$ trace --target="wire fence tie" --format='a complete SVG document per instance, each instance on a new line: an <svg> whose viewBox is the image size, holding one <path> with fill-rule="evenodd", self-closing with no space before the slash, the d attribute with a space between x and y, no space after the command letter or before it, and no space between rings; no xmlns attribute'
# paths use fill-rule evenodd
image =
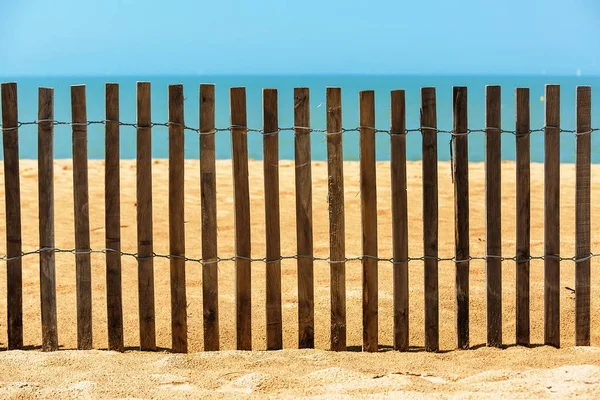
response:
<svg viewBox="0 0 600 400"><path fill-rule="evenodd" d="M92 251L92 249L73 249L71 252L72 254L77 255L86 254L90 254Z"/></svg>

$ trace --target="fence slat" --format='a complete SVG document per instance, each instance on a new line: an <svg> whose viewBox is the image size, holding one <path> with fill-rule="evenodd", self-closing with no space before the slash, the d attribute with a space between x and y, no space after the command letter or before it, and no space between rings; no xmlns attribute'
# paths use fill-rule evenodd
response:
<svg viewBox="0 0 600 400"><path fill-rule="evenodd" d="M312 172L310 140L310 102L309 88L294 88L295 157L296 218L297 240L297 253L307 257L299 257L297 261L298 271L298 348L314 348L314 287L313 248L312 201Z"/></svg>
<svg viewBox="0 0 600 400"><path fill-rule="evenodd" d="M391 94L391 166L392 218L393 250L393 267L394 349L403 351L407 351L409 346L409 286L408 261L408 220L407 197L406 164L406 131L405 108L405 90L393 90Z"/></svg>
<svg viewBox="0 0 600 400"><path fill-rule="evenodd" d="M39 226L40 248L55 248L54 211L54 155L53 151L54 125L54 98L54 90L50 88L39 88L38 109L38 121L45 121L38 124L38 175L39 197ZM57 310L56 295L55 251L45 251L40 253L40 291L42 326L43 350L52 351L58 348ZM80 347L86 349L91 347L91 342L89 347Z"/></svg>
<svg viewBox="0 0 600 400"><path fill-rule="evenodd" d="M203 265L202 270L204 351L219 351L219 324L218 301L218 275L217 250L217 211L216 188L215 143L215 85L200 84L200 167L201 189L202 235L202 259L213 263Z"/></svg>
<svg viewBox="0 0 600 400"><path fill-rule="evenodd" d="M152 159L151 100L151 82L137 82L137 121L136 144L137 148L136 157L137 216L138 252L138 279L140 346L141 351L147 350L152 351L156 350L155 309L154 282L153 237L152 202Z"/></svg>
<svg viewBox="0 0 600 400"><path fill-rule="evenodd" d="M500 258L502 249L501 244L501 118L501 86L486 86L486 131L485 136L486 158L485 164L486 176L486 249L488 256L486 260L487 308L487 346L502 347L502 262Z"/></svg>
<svg viewBox="0 0 600 400"><path fill-rule="evenodd" d="M18 132L17 83L2 83L1 90L4 167L5 196L7 255L7 279L8 349L20 349L23 345L23 319L22 296L22 259L18 257L22 254L20 190Z"/></svg>
<svg viewBox="0 0 600 400"><path fill-rule="evenodd" d="M169 230L170 254L179 257L171 257L170 261L172 349L176 353L187 353L188 349L187 328L187 310L185 278L185 251L184 199L184 102L183 85L169 85Z"/></svg>
<svg viewBox="0 0 600 400"><path fill-rule="evenodd" d="M375 98L374 91L359 91L360 123L360 183L361 205L362 241L362 254L370 256L362 259L363 303L363 351L374 352L378 351L378 269L377 228L377 201L375 139Z"/></svg>
<svg viewBox="0 0 600 400"><path fill-rule="evenodd" d="M277 350L283 348L282 329L281 278L280 221L279 188L279 165L278 146L278 98L276 89L263 89L263 125L264 177L266 240L266 325L267 329L266 346L268 350Z"/></svg>
<svg viewBox="0 0 600 400"><path fill-rule="evenodd" d="M545 255L560 256L560 85L545 85L545 137L544 141L545 149L544 169L545 173L545 205L544 210L545 216L544 229ZM544 261L544 298L545 302L544 313L544 344L560 347L560 260L547 257Z"/></svg>
<svg viewBox="0 0 600 400"><path fill-rule="evenodd" d="M119 85L114 83L106 83L106 89L105 162L105 220L106 248L114 250L106 252L106 278L107 302L108 350L124 351L123 325L122 296L120 221L120 185L119 122Z"/></svg>
<svg viewBox="0 0 600 400"><path fill-rule="evenodd" d="M328 87L326 92L327 122L327 152L328 174L328 187L330 243L331 319L331 351L346 351L346 309L345 276L345 231L343 161L342 136L341 89Z"/></svg>
<svg viewBox="0 0 600 400"><path fill-rule="evenodd" d="M576 138L576 207L575 211L576 227L576 259L581 260L575 263L575 345L580 346L590 346L590 258L590 223L591 141L591 86L577 86L577 109L576 130L578 134Z"/></svg>
<svg viewBox="0 0 600 400"><path fill-rule="evenodd" d="M422 131L423 207L423 225L424 253L425 257L424 264L425 328L425 351L439 351L439 318L438 295L438 192L437 175L437 127L436 104L436 93L435 88L421 88L421 127Z"/></svg>
<svg viewBox="0 0 600 400"><path fill-rule="evenodd" d="M251 258L250 223L250 209L248 171L248 159L246 107L246 92L244 87L230 88L231 116L231 123L232 127L231 134L235 220L236 286L236 316L237 350L252 350L251 312L251 261L247 258Z"/></svg>
<svg viewBox="0 0 600 400"><path fill-rule="evenodd" d="M470 255L469 234L469 196L468 173L468 135L453 136L454 154L453 166L455 225L455 254L456 260L466 260L455 263L456 272L455 279L456 325L456 346L460 349L467 349L469 345L469 270L470 264L469 259ZM467 105L467 87L453 87L453 130L455 134L467 133L468 126Z"/></svg>
<svg viewBox="0 0 600 400"><path fill-rule="evenodd" d="M86 90L85 85L71 86L72 122L73 120L72 133L73 159L74 215L75 223L75 248L82 253L75 254L76 266L77 315L78 339L78 349L92 349L92 312L91 289L91 270L89 249L90 245L89 214L87 142L87 131Z"/></svg>
<svg viewBox="0 0 600 400"><path fill-rule="evenodd" d="M516 255L517 259L516 266L516 344L526 346L530 345L530 296L529 291L530 265L530 136L529 88L516 88L516 206L517 210L516 217Z"/></svg>

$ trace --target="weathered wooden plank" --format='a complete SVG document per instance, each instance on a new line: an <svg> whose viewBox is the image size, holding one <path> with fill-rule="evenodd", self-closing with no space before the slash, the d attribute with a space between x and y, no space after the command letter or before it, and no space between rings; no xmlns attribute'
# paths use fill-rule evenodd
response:
<svg viewBox="0 0 600 400"><path fill-rule="evenodd" d="M363 310L363 351L374 352L378 351L378 273L377 222L377 196L376 173L375 140L375 98L374 91L359 91L360 125L360 182L361 204L362 246L362 254L366 257L362 258Z"/></svg>
<svg viewBox="0 0 600 400"><path fill-rule="evenodd" d="M153 244L152 195L152 141L151 118L151 82L137 82L137 121L136 144L137 148L136 159L137 230L138 240L137 246L138 250L138 279L140 346L140 350L147 350L152 351L156 350L155 307L154 281Z"/></svg>
<svg viewBox="0 0 600 400"><path fill-rule="evenodd" d="M203 265L202 273L203 295L203 317L204 351L219 351L219 327L218 294L217 231L216 169L215 162L215 85L201 84L200 89L200 165L202 232L202 257L204 261L209 263Z"/></svg>
<svg viewBox="0 0 600 400"><path fill-rule="evenodd" d="M501 242L501 117L501 86L486 86L486 131L485 135L486 157L485 165L486 181L486 244L488 256L486 260L487 307L487 346L502 347L502 266L501 253L502 249Z"/></svg>
<svg viewBox="0 0 600 400"><path fill-rule="evenodd" d="M236 287L236 316L237 350L252 350L251 310L251 263L249 259L251 255L250 216L250 207L249 192L246 105L246 94L244 86L230 89L232 157L235 219Z"/></svg>
<svg viewBox="0 0 600 400"><path fill-rule="evenodd" d="M437 168L437 127L436 104L436 92L434 87L421 88L421 115L422 147L423 155L422 159L423 199L423 228L424 250L424 280L425 312L425 351L439 351L439 316L438 293L438 195Z"/></svg>
<svg viewBox="0 0 600 400"><path fill-rule="evenodd" d="M406 163L406 133L405 90L393 90L391 94L391 175L392 209L393 265L394 341L394 349L403 351L407 351L409 346L409 284L408 261L408 219L407 196Z"/></svg>
<svg viewBox="0 0 600 400"><path fill-rule="evenodd" d="M75 238L75 246L78 252L75 256L76 264L77 319L78 337L78 349L92 349L92 311L91 286L90 241L88 179L87 136L86 90L85 85L71 86L72 125L73 171Z"/></svg>
<svg viewBox="0 0 600 400"><path fill-rule="evenodd" d="M457 261L455 265L455 270L456 332L456 346L460 349L467 349L469 345L469 270L470 264L469 259L470 255L469 234L469 196L468 173L468 136L466 135L468 127L467 100L467 87L453 87L453 143L454 147L453 156L454 205L455 219L455 257Z"/></svg>
<svg viewBox="0 0 600 400"><path fill-rule="evenodd" d="M267 329L266 336L266 346L268 350L277 350L283 348L282 326L281 281L281 274L280 223L279 186L279 180L278 131L278 98L276 89L263 89L263 146L264 156L263 160L264 172L265 212L266 236L266 325Z"/></svg>
<svg viewBox="0 0 600 400"><path fill-rule="evenodd" d="M106 83L106 95L105 156L105 236L106 248L111 250L106 252L106 269L108 350L124 351L123 326L122 295L120 221L120 166L119 125L119 85L115 83Z"/></svg>
<svg viewBox="0 0 600 400"><path fill-rule="evenodd" d="M544 163L545 181L544 231L545 255L559 257L560 253L560 85L546 85L545 90L545 159ZM545 258L544 263L544 344L560 348L560 260L555 258Z"/></svg>
<svg viewBox="0 0 600 400"><path fill-rule="evenodd" d="M577 106L576 133L576 188L575 211L576 233L575 239L576 259L581 261L576 262L575 270L575 345L580 346L590 346L590 258L589 260L591 235L590 220L591 150L591 86L578 86L576 100Z"/></svg>
<svg viewBox="0 0 600 400"><path fill-rule="evenodd" d="M171 300L172 350L177 353L187 353L188 349L187 326L187 308L185 278L185 237L184 214L184 102L183 85L169 85L169 230L170 252L172 256L170 260Z"/></svg>
<svg viewBox="0 0 600 400"><path fill-rule="evenodd" d="M343 165L342 132L341 89L329 87L326 92L327 124L328 187L330 242L331 332L331 351L346 351L346 315L345 270L345 233Z"/></svg>
<svg viewBox="0 0 600 400"><path fill-rule="evenodd" d="M516 88L516 95L516 227L516 341L517 345L530 346L530 296L529 292L530 280L530 153L530 123L529 88Z"/></svg>
<svg viewBox="0 0 600 400"><path fill-rule="evenodd" d="M297 240L297 252L299 256L297 261L298 275L298 338L299 348L314 348L314 291L313 234L312 211L312 182L310 136L310 100L308 88L294 88L295 157L296 218Z"/></svg>
<svg viewBox="0 0 600 400"><path fill-rule="evenodd" d="M23 345L23 318L22 295L22 261L20 257L22 250L19 161L18 138L18 118L17 83L2 83L1 90L3 141L5 195L6 229L7 269L7 311L8 349L20 349Z"/></svg>
<svg viewBox="0 0 600 400"><path fill-rule="evenodd" d="M54 216L54 154L53 150L54 126L54 90L50 88L39 88L38 108L38 165L39 217L39 228L40 248L54 249L55 245ZM54 250L40 252L40 290L42 329L42 350L51 351L58 349L58 339L57 318L55 256ZM81 348L91 348L91 340L88 347Z"/></svg>

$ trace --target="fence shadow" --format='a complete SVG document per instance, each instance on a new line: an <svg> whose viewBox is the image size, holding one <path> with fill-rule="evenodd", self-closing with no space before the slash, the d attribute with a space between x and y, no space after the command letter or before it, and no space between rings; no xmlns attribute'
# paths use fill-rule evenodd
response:
<svg viewBox="0 0 600 400"><path fill-rule="evenodd" d="M401 352L400 350L395 350L393 346L389 345L382 345L380 344L378 348L378 352L382 353L389 352ZM414 353L421 352L426 352L425 347L423 346L409 346L409 350L404 352ZM345 351L352 352L363 352L363 346L359 345L354 346L348 346ZM442 354L451 352L456 350L449 349L447 350L440 350L431 353L437 353Z"/></svg>
<svg viewBox="0 0 600 400"><path fill-rule="evenodd" d="M502 350L510 348L519 347L530 348L530 349L547 346L547 345L540 343L535 343L525 346L518 344L504 344L500 346L489 346L485 343L479 343L468 347L467 349L460 349L456 348L439 350L431 353L445 354L445 353L465 351L473 351L488 347ZM404 352L414 353L427 352L424 346L409 346L409 349ZM393 346L389 345L379 345L378 352L395 352L393 351L402 352L399 350L395 350ZM363 346L359 345L348 346L346 351L351 352L363 352Z"/></svg>

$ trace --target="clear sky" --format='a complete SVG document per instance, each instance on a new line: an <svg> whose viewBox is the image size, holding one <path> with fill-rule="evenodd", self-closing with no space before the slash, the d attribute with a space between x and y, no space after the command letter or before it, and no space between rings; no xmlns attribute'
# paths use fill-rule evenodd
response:
<svg viewBox="0 0 600 400"><path fill-rule="evenodd" d="M343 0L254 0L250 1L232 0L0 0L0 75L9 76L23 75L238 74L352 74L521 74L600 75L600 0Z"/></svg>

